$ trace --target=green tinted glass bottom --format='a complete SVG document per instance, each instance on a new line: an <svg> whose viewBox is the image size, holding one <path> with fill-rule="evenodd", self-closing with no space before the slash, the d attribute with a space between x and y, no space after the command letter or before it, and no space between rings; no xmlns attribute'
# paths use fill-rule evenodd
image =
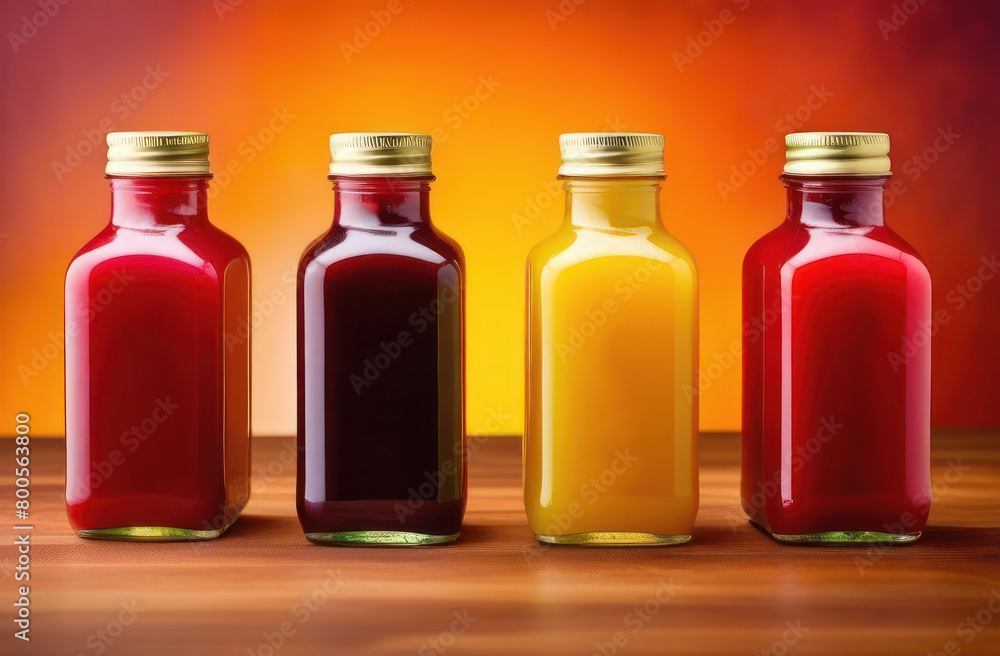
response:
<svg viewBox="0 0 1000 656"><path fill-rule="evenodd" d="M369 545L376 546L380 545L391 546L422 546L449 543L457 539L461 533L456 533L448 535L435 535L398 531L350 531L346 532L320 533L306 533L306 538L313 542L359 546Z"/></svg>
<svg viewBox="0 0 1000 656"><path fill-rule="evenodd" d="M79 537L91 539L131 541L172 541L205 540L217 538L224 532L225 528L217 530L208 530L204 531L166 527L119 527L107 529L85 529L76 531Z"/></svg>
<svg viewBox="0 0 1000 656"><path fill-rule="evenodd" d="M921 532L906 534L893 534L870 531L833 531L827 532L798 535L789 535L769 533L776 540L789 543L842 543L846 544L857 543L886 543L905 544L915 541L921 536Z"/></svg>
<svg viewBox="0 0 1000 656"><path fill-rule="evenodd" d="M550 544L588 546L665 546L684 543L690 540L691 535L666 535L650 533L632 532L588 532L567 535L553 536L535 534L536 539L542 542Z"/></svg>
<svg viewBox="0 0 1000 656"><path fill-rule="evenodd" d="M199 530L179 528L150 526L134 527L121 527L102 529L83 529L77 530L77 535L82 538L108 540L133 541L159 541L163 542L176 541L196 541L214 539L223 534L239 517L239 512L221 528L208 530Z"/></svg>

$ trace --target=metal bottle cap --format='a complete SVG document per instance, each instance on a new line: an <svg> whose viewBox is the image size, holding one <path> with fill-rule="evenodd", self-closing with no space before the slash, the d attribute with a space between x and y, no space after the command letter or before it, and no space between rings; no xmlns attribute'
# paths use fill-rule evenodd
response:
<svg viewBox="0 0 1000 656"><path fill-rule="evenodd" d="M559 140L562 162L559 171L560 176L580 177L597 176L631 176L664 177L664 138L661 134L643 133L571 133L561 135Z"/></svg>
<svg viewBox="0 0 1000 656"><path fill-rule="evenodd" d="M786 137L786 162L783 172L798 175L890 175L889 136L884 133L838 132L789 133Z"/></svg>
<svg viewBox="0 0 1000 656"><path fill-rule="evenodd" d="M140 132L115 132L107 134L108 154L106 174L117 176L179 176L210 175L209 156L209 135L205 133L174 131L144 131Z"/></svg>
<svg viewBox="0 0 1000 656"><path fill-rule="evenodd" d="M329 169L329 175L431 175L431 157L432 139L429 135L408 133L341 133L331 135L330 139L331 161Z"/></svg>

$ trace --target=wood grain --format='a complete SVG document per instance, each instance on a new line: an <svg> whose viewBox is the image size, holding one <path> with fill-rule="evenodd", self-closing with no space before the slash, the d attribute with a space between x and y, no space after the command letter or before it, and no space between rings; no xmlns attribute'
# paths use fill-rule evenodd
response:
<svg viewBox="0 0 1000 656"><path fill-rule="evenodd" d="M206 543L153 544L87 541L73 536L61 505L64 472L62 440L33 441L32 642L15 641L9 619L0 642L2 654L252 655L349 654L790 654L999 654L1000 638L1000 433L984 432L935 434L933 478L937 486L930 527L918 543L901 547L797 547L776 544L747 524L738 506L738 439L734 434L702 436L702 506L691 543L667 548L594 549L538 546L526 526L520 491L520 440L510 437L492 437L471 455L469 507L461 539L453 545L424 548L352 548L315 546L304 540L294 512L294 447L291 438L256 438L253 497L245 515L222 539ZM5 465L2 494L7 521L2 554L3 605L9 618L13 599L13 482ZM117 623L130 618L122 604L140 609L127 627ZM0 453L13 454L13 442L7 438Z"/></svg>

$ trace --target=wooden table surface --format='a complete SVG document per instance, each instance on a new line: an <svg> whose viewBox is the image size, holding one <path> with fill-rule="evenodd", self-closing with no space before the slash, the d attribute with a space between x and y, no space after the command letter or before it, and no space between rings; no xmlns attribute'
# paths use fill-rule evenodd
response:
<svg viewBox="0 0 1000 656"><path fill-rule="evenodd" d="M0 575L4 615L0 654L147 655L452 654L775 654L1000 654L1000 432L935 434L933 476L936 500L925 536L915 544L901 547L801 547L776 544L747 524L738 505L738 438L734 435L704 435L701 444L701 507L691 543L675 547L605 549L539 546L529 533L521 503L519 439L493 436L471 454L469 506L461 539L453 545L423 548L354 548L314 546L303 538L294 511L294 441L290 438L258 438L255 442L253 496L244 516L223 538L207 543L126 543L79 540L68 527L62 503L63 440L33 439L30 644L13 638L14 567L12 463L5 464L1 490L11 522L5 522ZM13 441L5 439L0 453L13 454Z"/></svg>

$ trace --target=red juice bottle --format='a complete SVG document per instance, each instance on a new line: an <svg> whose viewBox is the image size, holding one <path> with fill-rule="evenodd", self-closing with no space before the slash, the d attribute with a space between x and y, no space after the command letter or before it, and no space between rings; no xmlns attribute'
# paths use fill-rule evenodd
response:
<svg viewBox="0 0 1000 656"><path fill-rule="evenodd" d="M335 207L332 227L305 250L298 273L298 440L297 513L307 538L318 543L426 545L448 542L458 537L466 500L466 464L464 446L464 259L460 248L431 224L429 206L431 137L413 134L338 134L331 137L330 179L334 182Z"/></svg>
<svg viewBox="0 0 1000 656"><path fill-rule="evenodd" d="M931 498L929 474L931 282L921 257L883 222L883 190L890 176L888 135L872 133L804 133L787 135L784 180L788 199L786 221L754 244L745 258L743 272L743 417L742 504L751 521L778 540L789 542L909 542L919 537L927 519Z"/></svg>
<svg viewBox="0 0 1000 656"><path fill-rule="evenodd" d="M70 523L81 537L132 540L208 539L219 536L240 514L249 497L250 421L249 336L250 264L246 249L208 221L206 192L210 178L207 134L183 132L127 132L108 134L112 210L110 224L78 252L68 267L65 285L66 444L67 450L66 502Z"/></svg>

